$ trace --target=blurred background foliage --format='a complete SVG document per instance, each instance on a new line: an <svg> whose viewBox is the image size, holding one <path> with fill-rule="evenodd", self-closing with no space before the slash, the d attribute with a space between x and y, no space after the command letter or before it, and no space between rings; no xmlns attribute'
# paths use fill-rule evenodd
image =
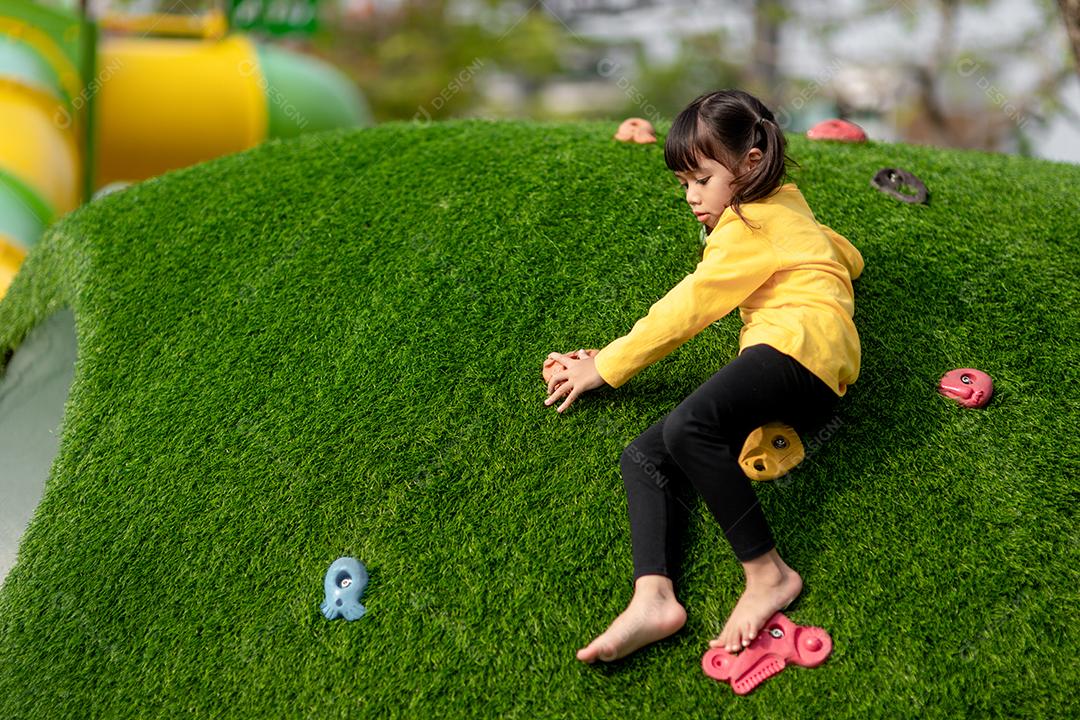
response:
<svg viewBox="0 0 1080 720"><path fill-rule="evenodd" d="M1063 141L1073 143L1080 161L1080 82L1072 36L1080 44L1080 0L629 0L98 0L94 12L107 8L140 11L200 12L225 2L263 5L266 12L287 16L291 8L319 3L317 30L273 35L273 40L326 59L344 70L365 93L377 121L463 117L557 119L642 117L669 121L691 98L711 89L738 86L758 95L781 117L786 130L800 132L826 117L843 117L862 124L875 139L1031 154Z"/></svg>

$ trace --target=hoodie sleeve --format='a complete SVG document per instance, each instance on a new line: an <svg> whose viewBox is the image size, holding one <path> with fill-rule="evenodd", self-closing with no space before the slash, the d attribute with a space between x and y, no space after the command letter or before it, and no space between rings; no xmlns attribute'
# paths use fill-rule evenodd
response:
<svg viewBox="0 0 1080 720"><path fill-rule="evenodd" d="M851 279L854 280L860 276L864 266L864 261L859 251L850 241L827 226L819 225L830 240L837 255L848 271Z"/></svg>
<svg viewBox="0 0 1080 720"><path fill-rule="evenodd" d="M646 317L639 319L628 334L609 343L595 357L596 369L607 384L617 388L649 365L664 357L712 323L727 315L772 276L781 264L772 246L763 236L743 231L741 222L728 224L724 231L711 237L702 259L693 273L688 275L650 308Z"/></svg>

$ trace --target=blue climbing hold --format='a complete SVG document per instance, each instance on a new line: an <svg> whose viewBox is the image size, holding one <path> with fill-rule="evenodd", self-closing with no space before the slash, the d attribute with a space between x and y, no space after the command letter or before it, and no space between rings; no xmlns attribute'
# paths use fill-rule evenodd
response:
<svg viewBox="0 0 1080 720"><path fill-rule="evenodd" d="M353 557L343 557L333 561L326 574L324 580L325 599L321 606L321 611L328 620L343 617L347 620L355 620L363 616L366 610L359 600L368 582L368 573L363 563Z"/></svg>

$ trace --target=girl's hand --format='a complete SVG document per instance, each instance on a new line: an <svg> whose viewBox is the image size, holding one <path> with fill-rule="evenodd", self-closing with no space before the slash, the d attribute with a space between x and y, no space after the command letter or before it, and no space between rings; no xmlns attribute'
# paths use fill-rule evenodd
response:
<svg viewBox="0 0 1080 720"><path fill-rule="evenodd" d="M549 405L563 395L567 395L566 400L556 409L561 413L566 409L585 391L599 387L606 384L604 380L596 370L594 357L589 356L583 348L573 355L567 355L555 352L549 354L548 358L556 360L564 366L565 370L554 373L548 382L549 397L545 400L545 405Z"/></svg>

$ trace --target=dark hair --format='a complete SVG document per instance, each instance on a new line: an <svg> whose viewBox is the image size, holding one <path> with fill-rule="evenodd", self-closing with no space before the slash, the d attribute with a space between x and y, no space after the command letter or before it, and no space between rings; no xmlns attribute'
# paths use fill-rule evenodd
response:
<svg viewBox="0 0 1080 720"><path fill-rule="evenodd" d="M741 205L768 197L782 185L787 174L789 165L799 165L786 155L786 139L772 112L757 98L741 90L725 89L704 94L695 99L675 118L665 141L664 154L666 164L673 172L688 171L700 167L702 157L711 158L725 166L734 176L731 183L732 195L730 206L743 222L749 224L741 211ZM757 147L764 155L754 168L745 173L738 173L739 163L751 149Z"/></svg>

